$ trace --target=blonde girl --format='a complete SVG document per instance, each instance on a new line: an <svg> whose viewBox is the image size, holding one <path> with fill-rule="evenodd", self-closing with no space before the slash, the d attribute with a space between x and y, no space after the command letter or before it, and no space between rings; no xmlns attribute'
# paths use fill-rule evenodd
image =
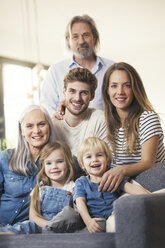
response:
<svg viewBox="0 0 165 248"><path fill-rule="evenodd" d="M30 212L29 216L30 220L34 221L37 225L41 227L45 227L52 218L62 211L64 207L73 205L72 198L72 190L74 186L75 166L71 152L67 144L60 142L53 142L46 145L41 152L39 162L40 166L40 170L37 177L37 183L32 194L30 208Z"/></svg>

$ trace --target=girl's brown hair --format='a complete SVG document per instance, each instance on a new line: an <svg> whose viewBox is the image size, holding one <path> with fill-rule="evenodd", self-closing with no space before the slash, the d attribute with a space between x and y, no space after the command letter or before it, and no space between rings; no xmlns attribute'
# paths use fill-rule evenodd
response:
<svg viewBox="0 0 165 248"><path fill-rule="evenodd" d="M75 179L75 172L76 170L75 165L71 151L69 147L66 143L62 142L51 142L47 144L46 144L42 150L40 155L39 164L39 172L37 176L37 182L32 194L31 201L31 207L33 208L37 215L38 216L44 219L42 215L41 214L41 207L39 197L39 193L40 183L42 180L43 184L43 185L50 186L51 186L51 181L48 177L45 172L45 168L44 163L45 159L55 150L60 149L62 150L64 157L65 162L66 160L66 164L68 167L68 174L67 174L65 183L67 183Z"/></svg>

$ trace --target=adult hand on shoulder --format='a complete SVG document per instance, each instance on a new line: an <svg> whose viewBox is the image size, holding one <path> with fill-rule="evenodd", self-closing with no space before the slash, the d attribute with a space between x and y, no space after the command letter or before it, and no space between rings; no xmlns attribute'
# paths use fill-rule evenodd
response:
<svg viewBox="0 0 165 248"><path fill-rule="evenodd" d="M65 115L65 101L64 100L60 102L57 108L57 112L55 112L53 116L59 120L62 120L64 115Z"/></svg>
<svg viewBox="0 0 165 248"><path fill-rule="evenodd" d="M55 112L53 115L53 117L54 117L59 120L62 120L63 119L63 115L59 112Z"/></svg>
<svg viewBox="0 0 165 248"><path fill-rule="evenodd" d="M102 176L98 190L103 192L108 191L112 193L116 191L119 186L125 175L124 170L124 166L118 166L116 167L115 167L111 169L104 173L104 175Z"/></svg>

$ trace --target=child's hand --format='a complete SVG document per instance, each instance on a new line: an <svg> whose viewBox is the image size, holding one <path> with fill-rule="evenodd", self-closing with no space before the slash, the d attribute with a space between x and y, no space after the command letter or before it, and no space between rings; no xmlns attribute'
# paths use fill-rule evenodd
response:
<svg viewBox="0 0 165 248"><path fill-rule="evenodd" d="M106 221L104 219L100 218L92 218L89 222L89 224L87 224L87 228L90 233L101 232L103 232L103 230L99 224L98 225L97 221Z"/></svg>

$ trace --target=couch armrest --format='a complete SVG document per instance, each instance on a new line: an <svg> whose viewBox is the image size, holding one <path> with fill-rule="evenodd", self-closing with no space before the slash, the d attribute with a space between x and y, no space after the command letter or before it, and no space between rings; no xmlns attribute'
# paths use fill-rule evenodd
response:
<svg viewBox="0 0 165 248"><path fill-rule="evenodd" d="M122 197L115 201L114 206L115 217L116 225L116 247L119 248L127 247L128 248L165 248L165 195L163 192L158 194L138 195L134 195Z"/></svg>

